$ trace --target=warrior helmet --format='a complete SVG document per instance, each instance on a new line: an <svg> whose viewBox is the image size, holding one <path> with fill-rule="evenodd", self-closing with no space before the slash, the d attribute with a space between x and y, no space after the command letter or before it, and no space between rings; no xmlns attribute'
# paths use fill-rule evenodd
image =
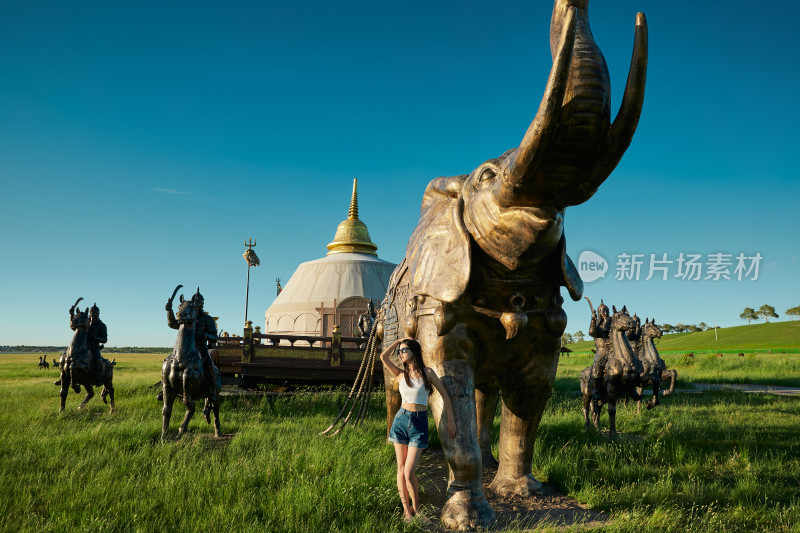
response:
<svg viewBox="0 0 800 533"><path fill-rule="evenodd" d="M99 316L100 309L97 306L95 302L92 307L90 309L90 315L94 315L96 314Z"/></svg>
<svg viewBox="0 0 800 533"><path fill-rule="evenodd" d="M197 307L202 307L204 303L204 298L199 291L199 287L198 286L197 292L193 295L191 300L195 305Z"/></svg>
<svg viewBox="0 0 800 533"><path fill-rule="evenodd" d="M598 306L597 311L599 315L608 315L609 311L609 307L605 305L602 299L601 300L601 304Z"/></svg>

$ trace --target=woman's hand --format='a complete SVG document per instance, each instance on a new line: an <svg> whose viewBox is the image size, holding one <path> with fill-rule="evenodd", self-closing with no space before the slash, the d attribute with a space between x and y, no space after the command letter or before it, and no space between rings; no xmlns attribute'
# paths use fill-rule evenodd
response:
<svg viewBox="0 0 800 533"><path fill-rule="evenodd" d="M390 345L380 354L380 358L385 367L389 370L392 375L396 377L403 371L393 363L391 363L390 356L394 351L398 345L403 341L401 340L397 340Z"/></svg>
<svg viewBox="0 0 800 533"><path fill-rule="evenodd" d="M457 428L455 423L453 420L449 420L447 429L449 437L452 439L456 438L458 431L457 433Z"/></svg>

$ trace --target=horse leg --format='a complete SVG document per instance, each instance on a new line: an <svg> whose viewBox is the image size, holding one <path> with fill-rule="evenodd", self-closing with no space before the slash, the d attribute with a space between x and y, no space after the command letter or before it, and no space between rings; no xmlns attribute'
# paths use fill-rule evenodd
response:
<svg viewBox="0 0 800 533"><path fill-rule="evenodd" d="M653 392L652 398L647 402L646 406L648 410L660 404L659 393L659 383L657 380L653 380L652 388Z"/></svg>
<svg viewBox="0 0 800 533"><path fill-rule="evenodd" d="M613 397L609 399L608 406L609 417L610 433L613 436L617 434L616 429L616 408L617 398Z"/></svg>
<svg viewBox="0 0 800 533"><path fill-rule="evenodd" d="M663 391L663 395L666 397L674 392L676 386L677 372L674 370L667 370L662 373L662 380L669 380L670 384L668 389Z"/></svg>
<svg viewBox="0 0 800 533"><path fill-rule="evenodd" d="M162 434L161 438L162 442L166 440L174 401L176 397L175 391L164 381L162 384L163 397L162 418L163 418L162 425Z"/></svg>
<svg viewBox="0 0 800 533"><path fill-rule="evenodd" d="M189 423L195 412L195 400L192 399L189 392L187 392L186 387L184 387L183 402L187 409L184 419L179 428L176 440L181 438L186 431Z"/></svg>
<svg viewBox="0 0 800 533"><path fill-rule="evenodd" d="M602 410L602 406L603 404L596 400L592 399L590 405L590 413L591 417L595 430L599 431L600 427L599 422Z"/></svg>
<svg viewBox="0 0 800 533"><path fill-rule="evenodd" d="M110 413L115 412L114 389L112 380L109 379L105 381L101 396L104 403L109 404L106 397L108 396L110 400Z"/></svg>
<svg viewBox="0 0 800 533"><path fill-rule="evenodd" d="M642 399L641 398L636 401L636 415L639 415L641 410ZM641 397L643 393L643 387L639 386L641 387L636 387L636 393ZM627 401L627 396L626 399ZM648 409L650 408L649 406Z"/></svg>
<svg viewBox="0 0 800 533"><path fill-rule="evenodd" d="M87 384L85 384L84 387L86 390L86 395L83 401L80 405L78 409L83 409L91 398L93 397L95 393L94 392L93 387L91 383Z"/></svg>
<svg viewBox="0 0 800 533"><path fill-rule="evenodd" d="M59 413L63 412L65 408L65 403L68 393L70 385L70 377L69 373L62 370L60 383L61 387L60 394L60 406Z"/></svg>
<svg viewBox="0 0 800 533"><path fill-rule="evenodd" d="M205 398L203 411L203 415L205 420L207 424L211 424L210 415L213 410L214 404L215 403L210 396Z"/></svg>
<svg viewBox="0 0 800 533"><path fill-rule="evenodd" d="M214 421L215 433L215 437L219 438L221 435L221 430L219 416L219 395L217 395L217 401L213 402Z"/></svg>
<svg viewBox="0 0 800 533"><path fill-rule="evenodd" d="M585 430L589 430L590 426L591 399L589 395L583 393L582 398L582 411L584 419Z"/></svg>

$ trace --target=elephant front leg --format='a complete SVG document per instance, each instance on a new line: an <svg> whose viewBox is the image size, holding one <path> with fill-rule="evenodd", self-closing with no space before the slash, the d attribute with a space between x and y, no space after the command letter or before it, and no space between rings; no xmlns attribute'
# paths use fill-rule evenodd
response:
<svg viewBox="0 0 800 533"><path fill-rule="evenodd" d="M489 525L495 519L495 514L484 495L481 482L482 470L481 451L477 441L477 422L474 376L474 369L465 361L451 361L444 364L431 364L448 391L453 407L453 413L443 413L443 403L440 395L433 395L430 402L443 447L446 461L450 470L450 481L448 487L449 498L443 507L441 519L447 529L468 530ZM458 433L454 440L449 437L446 430L447 417L454 417Z"/></svg>
<svg viewBox="0 0 800 533"><path fill-rule="evenodd" d="M484 386L476 389L477 432L483 467L497 467L498 463L492 454L491 449L491 436L498 399L498 388L496 384L489 386Z"/></svg>

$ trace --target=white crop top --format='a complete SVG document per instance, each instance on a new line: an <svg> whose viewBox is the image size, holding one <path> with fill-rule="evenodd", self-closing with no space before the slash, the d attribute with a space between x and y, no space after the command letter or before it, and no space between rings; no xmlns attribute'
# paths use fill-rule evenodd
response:
<svg viewBox="0 0 800 533"><path fill-rule="evenodd" d="M409 403L423 405L427 405L428 401L428 392L424 385L424 381L422 377L415 379L410 379L412 386L409 387L403 374L398 375L399 387L399 391L401 395L402 403Z"/></svg>

